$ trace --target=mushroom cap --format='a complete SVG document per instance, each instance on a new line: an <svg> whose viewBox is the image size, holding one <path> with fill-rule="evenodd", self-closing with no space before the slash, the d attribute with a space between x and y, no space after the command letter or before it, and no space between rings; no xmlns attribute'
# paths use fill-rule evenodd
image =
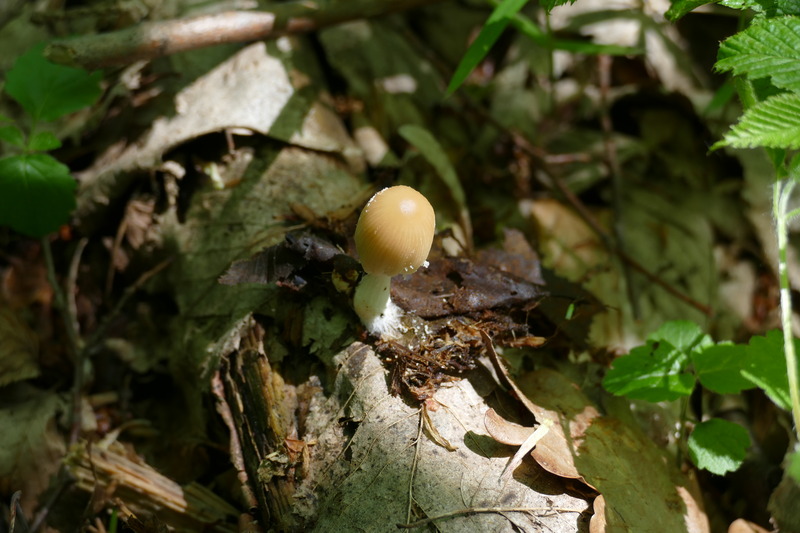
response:
<svg viewBox="0 0 800 533"><path fill-rule="evenodd" d="M366 205L359 218L355 234L356 247L362 266L368 274L389 276L416 271L425 261L430 251L435 231L435 214L431 205L424 196L412 188L405 186L394 186L382 190L375 194Z"/></svg>

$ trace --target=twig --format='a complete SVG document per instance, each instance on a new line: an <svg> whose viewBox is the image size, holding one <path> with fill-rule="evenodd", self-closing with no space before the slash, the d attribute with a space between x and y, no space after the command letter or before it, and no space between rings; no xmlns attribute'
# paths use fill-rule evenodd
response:
<svg viewBox="0 0 800 533"><path fill-rule="evenodd" d="M84 357L83 345L79 335L76 307L74 301L75 278L77 277L77 269L80 262L80 257L88 241L84 238L79 241L71 262L67 283L69 294L61 286L58 282L49 239L45 236L41 241L45 259L48 279L53 291L57 306L61 312L70 347L74 367L73 382L73 396L70 415L71 430L70 435L70 443L76 442L81 424L81 392L83 387Z"/></svg>
<svg viewBox="0 0 800 533"><path fill-rule="evenodd" d="M280 3L272 6L270 11L232 11L172 20L143 23L123 30L56 41L46 48L45 55L54 62L92 69L102 67L130 64L139 60L146 60L219 44L243 42L273 38L283 35L303 33L355 19L376 17L437 2L443 0L345 0L322 2L299 1Z"/></svg>
<svg viewBox="0 0 800 533"><path fill-rule="evenodd" d="M150 279L171 264L175 257L171 257L164 260L151 269L145 272L131 285L126 289L112 310L106 315L92 334L86 344L87 348L87 352L92 353L112 322L119 314L126 303L135 293L142 286Z"/></svg>
<svg viewBox="0 0 800 533"><path fill-rule="evenodd" d="M695 300L666 282L648 270L636 260L619 247L578 197L557 177L553 176L553 173L548 171L554 185L579 216L599 237L608 250L617 255L627 264L650 281L657 285L676 298L700 311L707 316L713 316L713 311L710 307ZM547 165L545 160L537 149L529 143L525 137L514 131L509 130L516 143L524 150L541 162L547 171Z"/></svg>
<svg viewBox="0 0 800 533"><path fill-rule="evenodd" d="M64 319L65 327L73 357L76 361L81 347L78 332L76 326L76 322L65 315L74 307L68 305L65 292L58 282L49 239L45 237L41 239L41 243L44 254L48 280L52 288L57 306L64 314ZM79 247L82 252L82 248L79 243Z"/></svg>
<svg viewBox="0 0 800 533"><path fill-rule="evenodd" d="M59 473L58 480L55 489L51 491L47 500L34 517L29 529L29 533L37 533L44 526L47 516L64 494L66 490L74 484L74 479L62 468ZM14 531L13 526L10 531Z"/></svg>
<svg viewBox="0 0 800 533"><path fill-rule="evenodd" d="M410 477L409 478L408 497L408 501L406 522L410 522L413 503L414 500L413 495L413 483L419 458L419 456L421 445L421 440L423 428L424 412L425 407L423 406L419 411L419 420L418 431L415 443L415 450L414 457L412 461Z"/></svg>
<svg viewBox="0 0 800 533"><path fill-rule="evenodd" d="M521 512L525 513L538 512L556 512L583 513L585 510L573 509L568 509L549 507L534 508L530 507L473 507L458 510L419 520L412 523L400 524L396 524L396 527L402 529L411 529L421 527L432 523L439 520L474 514L489 513L495 513L500 514L510 512Z"/></svg>
<svg viewBox="0 0 800 533"><path fill-rule="evenodd" d="M79 336L80 328L77 316L77 309L75 297L76 293L76 283L79 266L83 251L88 243L88 239L84 237L79 241L71 261L66 281L64 318L65 322L69 321L71 325L68 329L74 332L76 337L76 356L73 381L73 403L71 413L71 421L70 444L77 443L82 425L82 411L81 404L84 385L86 353L82 341Z"/></svg>

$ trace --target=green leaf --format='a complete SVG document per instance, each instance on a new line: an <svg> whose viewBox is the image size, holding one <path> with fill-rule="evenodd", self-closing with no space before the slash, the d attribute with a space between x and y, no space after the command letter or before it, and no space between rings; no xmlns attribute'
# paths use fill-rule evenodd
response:
<svg viewBox="0 0 800 533"><path fill-rule="evenodd" d="M728 472L736 470L741 466L751 442L747 431L740 425L720 419L714 418L697 425L688 440L688 449L693 462L699 467L718 475L723 475Z"/></svg>
<svg viewBox="0 0 800 533"><path fill-rule="evenodd" d="M666 18L672 22L674 22L698 7L714 2L714 0L673 0L672 4L665 14Z"/></svg>
<svg viewBox="0 0 800 533"><path fill-rule="evenodd" d="M726 7L743 10L746 9L752 9L755 13L763 14L769 17L800 14L800 1L796 0L721 0L719 4Z"/></svg>
<svg viewBox="0 0 800 533"><path fill-rule="evenodd" d="M75 199L74 192L76 184L67 167L46 154L31 154L7 157L0 159L0 207L0 225L7 225L19 232L34 237L42 237L58 229L60 225L68 221L69 215L75 207Z"/></svg>
<svg viewBox="0 0 800 533"><path fill-rule="evenodd" d="M706 334L702 330L696 323L689 321L670 321L665 323L656 331L648 336L648 341L665 341L688 354L693 351L714 345L713 340Z"/></svg>
<svg viewBox="0 0 800 533"><path fill-rule="evenodd" d="M529 0L503 0L492 12L478 35L468 49L456 69L447 89L447 95L452 94L462 84L469 74L485 57L491 48L511 21L511 17L516 14Z"/></svg>
<svg viewBox="0 0 800 533"><path fill-rule="evenodd" d="M786 462L788 465L786 469L786 473L793 478L795 482L800 483L800 452L795 451L789 453Z"/></svg>
<svg viewBox="0 0 800 533"><path fill-rule="evenodd" d="M689 362L689 356L666 341L651 342L644 346L635 348L627 355L617 358L603 380L603 387L614 395L623 395L629 398L646 400L651 402L670 401L688 395L692 392L695 382L694 376L683 371Z"/></svg>
<svg viewBox="0 0 800 533"><path fill-rule="evenodd" d="M736 75L744 75L751 79L769 78L776 87L795 91L800 90L800 69L797 64L800 59L800 17L783 17L774 19L767 19L755 24L725 40L720 46L717 62L715 68L719 71L731 71Z"/></svg>
<svg viewBox="0 0 800 533"><path fill-rule="evenodd" d="M426 128L410 124L400 126L398 131L403 138L420 151L424 158L432 165L448 188L460 211L466 210L466 195L456 172L444 150L434 136Z"/></svg>
<svg viewBox="0 0 800 533"><path fill-rule="evenodd" d="M789 393L788 374L784 352L783 339L783 333L779 330L771 330L764 336L753 336L747 347L747 354L748 366L740 372L747 379L765 391L768 397L779 406L787 411L791 411L791 402ZM795 351L800 354L800 343L795 339Z"/></svg>
<svg viewBox="0 0 800 533"><path fill-rule="evenodd" d="M44 131L34 134L31 138L28 144L28 149L35 151L47 151L59 148L63 144L53 133Z"/></svg>
<svg viewBox="0 0 800 533"><path fill-rule="evenodd" d="M23 133L17 126L13 125L7 125L5 126L0 126L0 139L18 147L23 147L25 142Z"/></svg>
<svg viewBox="0 0 800 533"><path fill-rule="evenodd" d="M567 4L567 3L574 4L576 0L542 0L539 5L545 9L545 10L549 12L555 7Z"/></svg>
<svg viewBox="0 0 800 533"><path fill-rule="evenodd" d="M96 101L102 91L99 84L103 73L97 72L90 74L83 70L51 63L44 58L43 53L44 43L35 47L17 59L13 67L7 72L5 90L13 98L36 120L49 121L92 104Z"/></svg>
<svg viewBox="0 0 800 533"><path fill-rule="evenodd" d="M745 112L738 123L725 135L723 140L719 141L712 146L712 150L724 146L730 146L736 148L748 148L761 147L795 149L800 148L800 95L792 93L787 93L768 98L762 102L757 103Z"/></svg>
<svg viewBox="0 0 800 533"><path fill-rule="evenodd" d="M634 348L628 355L617 358L603 380L603 387L614 395L623 395L633 399L640 399L653 402L673 400L691 394L695 384L695 377L685 370L690 361L690 355L696 350L702 349L714 343L696 324L689 321L674 321L666 323L648 337L647 345Z"/></svg>
<svg viewBox="0 0 800 533"><path fill-rule="evenodd" d="M727 343L721 343L716 345L709 346L692 353L691 356L695 371L699 380L704 387L719 394L734 394L746 389L753 388L753 383L741 375L741 370L748 366L747 356L748 354L746 345Z"/></svg>

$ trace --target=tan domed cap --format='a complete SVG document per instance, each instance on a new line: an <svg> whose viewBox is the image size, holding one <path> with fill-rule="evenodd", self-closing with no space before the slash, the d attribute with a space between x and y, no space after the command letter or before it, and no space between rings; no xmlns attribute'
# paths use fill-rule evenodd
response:
<svg viewBox="0 0 800 533"><path fill-rule="evenodd" d="M356 247L362 266L368 274L393 276L398 274L414 272L424 263L430 251L435 231L435 215L432 206L424 196L412 188L405 186L394 186L380 191L372 197L360 215L355 234Z"/></svg>

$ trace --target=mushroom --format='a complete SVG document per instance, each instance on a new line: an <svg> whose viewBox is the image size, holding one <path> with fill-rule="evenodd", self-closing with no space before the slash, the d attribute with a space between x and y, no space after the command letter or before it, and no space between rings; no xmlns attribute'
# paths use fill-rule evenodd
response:
<svg viewBox="0 0 800 533"><path fill-rule="evenodd" d="M355 244L365 274L356 288L354 296L354 309L369 332L375 336L397 337L404 329L399 322L404 312L391 301L390 288L391 276L414 273L421 265L427 266L426 259L431 247L435 231L435 215L432 206L424 196L412 188L405 186L395 186L378 191L369 201L360 215L355 232Z"/></svg>

